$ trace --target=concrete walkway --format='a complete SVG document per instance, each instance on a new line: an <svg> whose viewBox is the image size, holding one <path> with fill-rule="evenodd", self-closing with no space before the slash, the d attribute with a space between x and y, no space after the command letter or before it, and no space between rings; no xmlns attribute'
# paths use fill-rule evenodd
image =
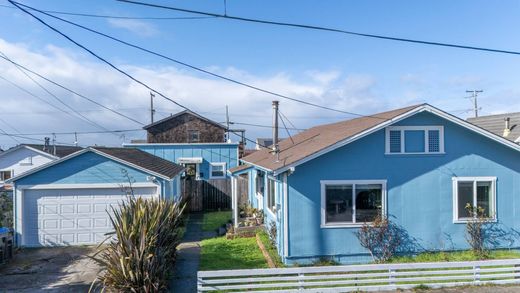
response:
<svg viewBox="0 0 520 293"><path fill-rule="evenodd" d="M200 241L204 239L215 237L217 233L212 231L206 232L201 230L203 213L193 213L190 214L185 234L181 243L178 247L178 253L174 271L174 275L170 284L170 291L177 293L192 293L197 291L197 273L200 261Z"/></svg>

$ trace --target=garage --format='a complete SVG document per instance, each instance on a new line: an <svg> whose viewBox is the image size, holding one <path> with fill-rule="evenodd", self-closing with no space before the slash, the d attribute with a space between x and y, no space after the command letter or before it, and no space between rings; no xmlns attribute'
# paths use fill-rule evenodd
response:
<svg viewBox="0 0 520 293"><path fill-rule="evenodd" d="M110 221L108 212L111 212L111 207L117 207L127 196L123 189L111 187L113 188L88 188L66 189L28 189L23 191L23 213L25 218L22 243L27 247L44 246L83 245L100 243L106 238L105 234L113 230ZM149 198L158 196L158 186L134 187L134 195Z"/></svg>
<svg viewBox="0 0 520 293"><path fill-rule="evenodd" d="M117 208L130 195L147 198L179 199L180 174L185 170L182 166L137 149L123 148L90 147L12 178L14 193L14 226L16 246L23 247L85 245L98 244L107 238L107 233L113 231L110 215L113 207Z"/></svg>

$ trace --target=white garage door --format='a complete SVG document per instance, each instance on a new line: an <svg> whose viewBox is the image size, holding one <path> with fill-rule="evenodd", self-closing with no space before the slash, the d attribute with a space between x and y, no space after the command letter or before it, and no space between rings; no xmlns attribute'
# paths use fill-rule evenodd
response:
<svg viewBox="0 0 520 293"><path fill-rule="evenodd" d="M105 233L113 231L107 211L111 211L111 206L116 206L127 197L120 188L96 188L94 189L44 189L36 190L28 189L23 191L23 213L24 225L22 235L22 242L24 246L74 245L95 244L100 242L106 238ZM158 187L133 187L135 196L150 197L155 195Z"/></svg>

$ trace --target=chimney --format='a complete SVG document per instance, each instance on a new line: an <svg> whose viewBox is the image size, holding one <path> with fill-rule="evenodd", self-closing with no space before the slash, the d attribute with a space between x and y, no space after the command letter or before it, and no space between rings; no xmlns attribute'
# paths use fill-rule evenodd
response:
<svg viewBox="0 0 520 293"><path fill-rule="evenodd" d="M503 137L508 137L511 132L510 121L510 117L506 117L505 119L504 117L505 127L503 133Z"/></svg>
<svg viewBox="0 0 520 293"><path fill-rule="evenodd" d="M44 140L44 142L43 151L48 152L49 150L50 143L50 139L49 137L45 137Z"/></svg>
<svg viewBox="0 0 520 293"><path fill-rule="evenodd" d="M277 156L276 157L277 162L278 160L279 151L278 146L278 113L279 101L274 101L272 102L273 112L273 130L272 128L273 134L273 142L272 149L273 155Z"/></svg>

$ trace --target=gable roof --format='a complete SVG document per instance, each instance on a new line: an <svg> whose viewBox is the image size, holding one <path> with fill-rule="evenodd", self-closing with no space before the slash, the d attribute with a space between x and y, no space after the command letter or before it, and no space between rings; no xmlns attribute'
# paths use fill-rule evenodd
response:
<svg viewBox="0 0 520 293"><path fill-rule="evenodd" d="M172 179L184 170L184 167L169 161L150 154L141 150L132 148L93 147L89 147L62 158L32 169L8 180L8 182L12 182L42 170L58 164L88 152L92 152L128 166L145 172L152 175L168 180Z"/></svg>
<svg viewBox="0 0 520 293"><path fill-rule="evenodd" d="M248 164L279 174L293 167L313 159L321 155L350 143L401 120L421 112L427 111L485 136L514 149L520 152L520 145L514 143L490 132L432 106L427 104L421 104L403 108L330 124L321 125L311 128L292 137L292 142L289 138L279 142L279 149L280 149L278 162L270 149L263 149L243 158L242 161ZM233 168L229 172L236 172Z"/></svg>
<svg viewBox="0 0 520 293"><path fill-rule="evenodd" d="M66 156L83 149L82 147L68 146L60 145L56 145L56 155L54 155L54 146L49 146L47 150L44 150L44 145L36 144L20 144L0 153L0 157L7 155L17 150L24 148L34 151L48 157L56 159Z"/></svg>
<svg viewBox="0 0 520 293"><path fill-rule="evenodd" d="M45 150L45 146L40 144L23 144L23 145L39 151L45 152L56 157L61 158L83 149L84 148L76 146L56 145L51 145L46 148ZM54 155L54 148L56 149L56 153Z"/></svg>
<svg viewBox="0 0 520 293"><path fill-rule="evenodd" d="M509 113L494 115L484 116L469 118L468 117L467 121L478 126L498 135L515 142L520 142L520 111L515 113ZM510 133L506 136L504 136L505 124L505 119L510 117Z"/></svg>
<svg viewBox="0 0 520 293"><path fill-rule="evenodd" d="M168 121L176 118L182 115L186 114L191 115L205 121L209 123L217 126L223 129L227 129L227 127L215 121L209 119L205 117L193 112L188 110L184 110L155 122L147 125L143 127L143 129L148 130L148 129Z"/></svg>

